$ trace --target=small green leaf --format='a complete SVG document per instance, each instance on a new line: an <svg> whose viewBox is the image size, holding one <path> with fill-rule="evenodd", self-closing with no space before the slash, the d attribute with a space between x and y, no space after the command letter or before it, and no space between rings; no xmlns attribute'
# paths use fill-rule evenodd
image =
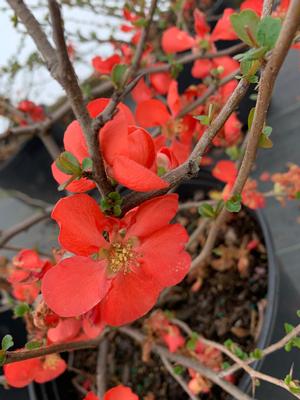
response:
<svg viewBox="0 0 300 400"><path fill-rule="evenodd" d="M173 62L171 65L171 69L170 72L171 76L173 79L177 79L178 77L178 76L183 69L184 68L182 64Z"/></svg>
<svg viewBox="0 0 300 400"><path fill-rule="evenodd" d="M272 131L273 130L271 126L264 126L262 133L266 136L269 137L271 135Z"/></svg>
<svg viewBox="0 0 300 400"><path fill-rule="evenodd" d="M161 166L160 165L157 169L157 173L159 177L160 175L160 177L164 175L167 171L166 168L165 168Z"/></svg>
<svg viewBox="0 0 300 400"><path fill-rule="evenodd" d="M205 204L201 204L198 209L199 214L203 217L208 218L214 218L215 216L215 212L213 208L210 204L206 203Z"/></svg>
<svg viewBox="0 0 300 400"><path fill-rule="evenodd" d="M284 327L286 334L288 334L292 332L294 328L294 326L288 323L286 323L285 322Z"/></svg>
<svg viewBox="0 0 300 400"><path fill-rule="evenodd" d="M260 20L258 16L254 11L247 9L239 13L235 13L231 15L230 20L234 30L240 39L251 47L257 47L256 34Z"/></svg>
<svg viewBox="0 0 300 400"><path fill-rule="evenodd" d="M3 351L6 351L14 345L13 338L11 335L8 334L6 335L2 338L1 347Z"/></svg>
<svg viewBox="0 0 300 400"><path fill-rule="evenodd" d="M185 370L185 368L184 367L180 365L177 365L173 367L173 372L177 375L182 375Z"/></svg>
<svg viewBox="0 0 300 400"><path fill-rule="evenodd" d="M113 211L114 215L118 217L119 216L122 214L122 210L120 206L119 205L115 205L113 208Z"/></svg>
<svg viewBox="0 0 300 400"><path fill-rule="evenodd" d="M230 350L231 350L231 348L234 343L231 339L228 339L224 342L224 346Z"/></svg>
<svg viewBox="0 0 300 400"><path fill-rule="evenodd" d="M193 332L189 340L188 340L186 344L186 348L189 350L194 351L196 348L199 337L197 333Z"/></svg>
<svg viewBox="0 0 300 400"><path fill-rule="evenodd" d="M226 370L230 368L231 367L230 363L226 361L227 362L223 362L221 366L222 370Z"/></svg>
<svg viewBox="0 0 300 400"><path fill-rule="evenodd" d="M0 350L0 367L4 365L6 358L6 352L4 350Z"/></svg>
<svg viewBox="0 0 300 400"><path fill-rule="evenodd" d="M300 318L300 310L296 310L298 311L296 313L299 318Z"/></svg>
<svg viewBox="0 0 300 400"><path fill-rule="evenodd" d="M68 185L72 182L78 178L76 177L78 176L74 175L69 178L69 179L58 186L58 191L61 191L65 190Z"/></svg>
<svg viewBox="0 0 300 400"><path fill-rule="evenodd" d="M200 121L202 125L204 125L208 126L210 124L210 120L208 115L202 115L198 116L194 116L194 118Z"/></svg>
<svg viewBox="0 0 300 400"><path fill-rule="evenodd" d="M238 212L241 210L241 195L238 194L233 196L230 199L225 202L225 206L228 211L231 212L237 213Z"/></svg>
<svg viewBox="0 0 300 400"><path fill-rule="evenodd" d="M262 133L260 136L259 141L259 147L266 149L269 149L273 147L273 143L271 139L269 137Z"/></svg>
<svg viewBox="0 0 300 400"><path fill-rule="evenodd" d="M116 88L120 88L123 86L124 82L124 77L127 70L128 66L124 64L118 64L114 66L112 70L111 77L113 83Z"/></svg>
<svg viewBox="0 0 300 400"><path fill-rule="evenodd" d="M253 120L255 111L255 107L251 108L251 109L248 116L248 130L250 130L252 125Z"/></svg>
<svg viewBox="0 0 300 400"><path fill-rule="evenodd" d="M17 304L13 311L14 311L14 315L16 318L21 317L22 317L30 311L30 308L28 304L26 303L21 303Z"/></svg>
<svg viewBox="0 0 300 400"><path fill-rule="evenodd" d="M83 171L88 172L92 171L93 167L93 163L92 159L87 157L88 158L84 158L82 162L82 167Z"/></svg>
<svg viewBox="0 0 300 400"><path fill-rule="evenodd" d="M109 198L115 202L118 201L122 200L121 199L121 197L119 193L117 192L110 192L108 195Z"/></svg>
<svg viewBox="0 0 300 400"><path fill-rule="evenodd" d="M279 18L274 18L270 16L265 16L260 22L257 29L257 40L260 45L267 48L267 50L271 50L275 45L280 33L281 27L281 19Z"/></svg>
<svg viewBox="0 0 300 400"><path fill-rule="evenodd" d="M79 161L77 159L72 153L66 151L62 153L61 153L59 157L56 159L55 163L58 169L64 173L70 175L74 175L79 176L81 173L81 169Z"/></svg>
<svg viewBox="0 0 300 400"><path fill-rule="evenodd" d="M239 148L236 146L232 146L227 148L226 149L225 151L228 156L229 156L232 161L237 161L240 157L241 153Z"/></svg>
<svg viewBox="0 0 300 400"><path fill-rule="evenodd" d="M33 340L33 341L28 342L25 344L25 348L29 350L37 349L41 347L42 347L43 343L42 341Z"/></svg>
<svg viewBox="0 0 300 400"><path fill-rule="evenodd" d="M263 356L263 351L261 349L257 348L252 352L250 353L250 357L258 360L262 358Z"/></svg>

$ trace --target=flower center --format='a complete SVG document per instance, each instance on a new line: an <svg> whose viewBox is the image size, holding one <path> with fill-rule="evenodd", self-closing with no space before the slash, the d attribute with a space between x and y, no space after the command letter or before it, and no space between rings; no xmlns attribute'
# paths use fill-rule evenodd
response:
<svg viewBox="0 0 300 400"><path fill-rule="evenodd" d="M137 254L133 247L134 245L132 241L128 241L127 243L123 243L119 242L112 243L111 247L109 251L108 260L108 267L110 272L115 273L120 272L118 271L123 270L124 274L129 273L132 266L139 266L139 263L136 258Z"/></svg>

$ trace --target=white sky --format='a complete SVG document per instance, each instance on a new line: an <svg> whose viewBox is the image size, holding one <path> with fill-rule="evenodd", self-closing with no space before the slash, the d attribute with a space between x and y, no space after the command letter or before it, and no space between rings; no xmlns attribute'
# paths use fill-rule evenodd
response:
<svg viewBox="0 0 300 400"><path fill-rule="evenodd" d="M50 76L48 72L45 68L39 68L35 74L22 72L18 74L16 79L9 83L7 76L0 76L0 94L10 98L15 104L26 98L41 104L53 104L56 99L63 93L60 87ZM20 45L22 35L14 28L11 19L13 13L9 10L0 10L0 68L4 66L18 53L18 62L24 62L32 52L36 50L35 45L31 39L27 34L23 44ZM64 7L64 13L66 30L75 33L78 29L84 36L88 36L92 31L96 32L98 36L103 39L109 37L112 27L118 27L120 20L110 17L102 17L82 8L75 8ZM107 56L111 54L112 50L111 45L99 44L94 43L76 44L76 48L84 57L85 63L76 63L76 71L80 79L88 77L93 71L91 64L91 59L96 55ZM6 128L7 122L3 117L0 117L0 132ZM42 22L44 13L40 11L35 13L36 17ZM124 39L129 36L117 30L117 36ZM37 0L27 0L27 6L34 6ZM6 4L5 0L0 0L0 7L3 8ZM99 28L103 23L110 26ZM21 25L18 29L23 30Z"/></svg>

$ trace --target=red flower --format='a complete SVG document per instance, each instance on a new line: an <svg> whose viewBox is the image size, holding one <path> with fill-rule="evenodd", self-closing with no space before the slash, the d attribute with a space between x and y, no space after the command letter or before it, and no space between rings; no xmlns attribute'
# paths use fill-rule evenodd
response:
<svg viewBox="0 0 300 400"><path fill-rule="evenodd" d="M194 11L194 28L196 33L199 37L203 37L206 34L210 32L210 28L206 21L206 18L204 13L198 9L196 8Z"/></svg>
<svg viewBox="0 0 300 400"><path fill-rule="evenodd" d="M120 63L121 62L121 58L119 55L115 54L105 59L101 58L103 57L97 56L92 59L92 64L95 70L100 73L103 74L110 74L112 70L115 65Z"/></svg>
<svg viewBox="0 0 300 400"><path fill-rule="evenodd" d="M131 92L131 95L134 101L137 103L148 100L152 98L152 94L151 90L147 85L145 82L144 78L141 78L138 83Z"/></svg>
<svg viewBox="0 0 300 400"><path fill-rule="evenodd" d="M230 16L235 12L234 9L228 8L227 7L224 11L223 15L218 21L213 31L212 30L211 38L213 41L224 40L234 40L238 39L238 38L233 28L230 20Z"/></svg>
<svg viewBox="0 0 300 400"><path fill-rule="evenodd" d="M103 400L139 400L138 396L132 392L132 390L128 387L122 386L124 385L119 385L107 391L104 396ZM102 400L92 392L89 392L85 397L83 400Z"/></svg>
<svg viewBox="0 0 300 400"><path fill-rule="evenodd" d="M178 327L170 324L167 332L162 335L162 337L164 341L167 345L170 352L175 352L180 348L184 346L185 342L185 340L180 331Z"/></svg>
<svg viewBox="0 0 300 400"><path fill-rule="evenodd" d="M246 9L250 9L257 13L260 17L261 16L263 4L263 0L246 0L241 4L240 9L241 11Z"/></svg>
<svg viewBox="0 0 300 400"><path fill-rule="evenodd" d="M7 383L11 386L19 388L24 387L34 381L38 383L43 383L51 380L56 378L60 375L66 370L67 366L65 362L59 355L55 354L51 354L44 357L34 358L22 361L20 361L8 364L3 366L4 373Z"/></svg>
<svg viewBox="0 0 300 400"><path fill-rule="evenodd" d="M216 164L212 171L212 175L223 182L229 183L230 182L234 182L237 175L237 169L234 162L233 162L229 160L221 160Z"/></svg>
<svg viewBox="0 0 300 400"><path fill-rule="evenodd" d="M164 95L168 92L169 88L170 85L172 81L172 77L170 73L168 72L158 72L156 73L150 74L149 79L150 77L150 82L153 87L158 94ZM154 66L158 66L163 65L162 63L158 63L153 65Z"/></svg>
<svg viewBox="0 0 300 400"><path fill-rule="evenodd" d="M108 324L116 326L131 322L145 314L153 307L160 292L164 288L175 284L182 280L189 268L190 256L184 251L184 245L188 239L185 229L178 224L168 224L177 211L178 204L177 195L166 195L148 201L126 214L122 220L116 220L103 216L95 200L84 194L80 194L61 199L55 207L52 216L60 226L59 240L62 247L77 255L63 260L45 274L42 284L42 292L46 303L54 312L63 317L72 317L84 314L99 304L102 320ZM102 236L106 231L106 239Z"/></svg>
<svg viewBox="0 0 300 400"><path fill-rule="evenodd" d="M181 30L176 27L171 27L164 31L163 35L162 36L162 42L161 44L164 51L164 52L169 54L171 53L175 53L184 51L192 48L195 43L195 39L190 36L189 34L184 31Z"/></svg>
<svg viewBox="0 0 300 400"><path fill-rule="evenodd" d="M28 100L24 100L18 103L18 110L19 110L28 115L28 116L33 122L37 122L42 121L46 118L44 111L42 107L37 105L33 102ZM25 120L21 120L20 123L22 125L27 125L27 121Z"/></svg>
<svg viewBox="0 0 300 400"><path fill-rule="evenodd" d="M109 390L105 393L104 398L103 400L139 400L138 396L132 392L132 390L128 387L124 387L126 386L119 385Z"/></svg>
<svg viewBox="0 0 300 400"><path fill-rule="evenodd" d="M121 103L118 105L118 112L112 120L107 123L100 131L100 138L101 148L109 174L121 184L133 190L140 191L148 191L165 188L169 185L155 174L155 155L153 139L150 134L141 128L134 126L134 118L127 106ZM64 141L65 149L75 155L79 162L89 156L84 136L78 121L73 121L68 127L64 136ZM81 192L89 190L95 186L93 182L86 178L82 178L73 182L67 186L67 190L74 192ZM87 105L90 115L94 118L105 108L109 101L108 99L96 99ZM59 183L66 182L69 176L59 171L54 162L52 166L52 171L55 178Z"/></svg>

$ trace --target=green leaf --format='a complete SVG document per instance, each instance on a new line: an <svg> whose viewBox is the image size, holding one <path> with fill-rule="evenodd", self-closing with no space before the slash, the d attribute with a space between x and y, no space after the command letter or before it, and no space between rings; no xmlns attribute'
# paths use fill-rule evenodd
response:
<svg viewBox="0 0 300 400"><path fill-rule="evenodd" d="M14 345L13 338L11 335L8 334L6 335L2 338L1 347L3 351L6 351Z"/></svg>
<svg viewBox="0 0 300 400"><path fill-rule="evenodd" d="M255 75L256 73L259 69L261 65L261 62L258 60L251 61L243 60L240 65L242 74L250 83L257 83L258 81L258 77Z"/></svg>
<svg viewBox="0 0 300 400"><path fill-rule="evenodd" d="M203 124L201 125L205 125L208 126L210 123L210 119L208 115L201 115L199 116L195 116L193 117L198 120Z"/></svg>
<svg viewBox="0 0 300 400"><path fill-rule="evenodd" d="M259 141L259 147L266 149L269 149L273 147L273 143L271 139L269 137L262 133L260 136Z"/></svg>
<svg viewBox="0 0 300 400"><path fill-rule="evenodd" d="M128 66L124 64L118 64L114 66L112 70L111 77L113 83L116 88L120 88L123 86L124 82L124 77L127 70Z"/></svg>
<svg viewBox="0 0 300 400"><path fill-rule="evenodd" d="M119 193L117 192L110 192L108 195L109 198L115 202L118 201L122 200L121 199L121 197Z"/></svg>
<svg viewBox="0 0 300 400"><path fill-rule="evenodd" d="M43 343L42 341L33 340L33 341L28 342L25 344L25 348L29 350L37 349L41 347L42 347Z"/></svg>
<svg viewBox="0 0 300 400"><path fill-rule="evenodd" d="M244 53L237 58L240 60L251 61L258 60L262 60L264 57L268 49L265 47L260 47L258 48L253 48Z"/></svg>
<svg viewBox="0 0 300 400"><path fill-rule="evenodd" d="M92 159L87 157L88 158L84 158L82 162L82 169L83 171L88 172L92 171L93 167L93 163Z"/></svg>
<svg viewBox="0 0 300 400"><path fill-rule="evenodd" d="M262 133L266 136L269 137L271 135L273 128L270 126L265 126L263 129Z"/></svg>
<svg viewBox="0 0 300 400"><path fill-rule="evenodd" d="M193 332L189 340L187 341L186 346L187 349L193 351L197 348L196 347L199 337L197 333Z"/></svg>
<svg viewBox="0 0 300 400"><path fill-rule="evenodd" d="M265 16L260 22L257 29L257 40L260 45L267 48L267 50L271 50L275 45L281 30L281 22L280 18L274 18L270 16Z"/></svg>
<svg viewBox="0 0 300 400"><path fill-rule="evenodd" d="M173 371L176 375L180 375L184 373L183 372L185 371L185 368L184 367L180 365L177 365L173 367Z"/></svg>
<svg viewBox="0 0 300 400"><path fill-rule="evenodd" d="M230 350L231 350L231 348L234 343L231 339L228 339L224 342L224 346Z"/></svg>
<svg viewBox="0 0 300 400"><path fill-rule="evenodd" d="M225 151L228 156L229 156L232 161L235 161L239 159L241 154L240 149L236 146L232 146L227 148L226 149Z"/></svg>
<svg viewBox="0 0 300 400"><path fill-rule="evenodd" d="M253 358L254 358L258 360L262 358L263 357L263 353L261 349L257 348L252 352L250 353L250 357Z"/></svg>
<svg viewBox="0 0 300 400"><path fill-rule="evenodd" d="M251 109L248 116L248 130L250 130L252 125L253 120L255 111L255 107L251 108Z"/></svg>
<svg viewBox="0 0 300 400"><path fill-rule="evenodd" d="M74 175L69 178L69 179L58 186L58 191L62 191L65 190L66 187L73 181L77 179L77 177L78 176Z"/></svg>
<svg viewBox="0 0 300 400"><path fill-rule="evenodd" d="M208 218L214 218L215 216L215 212L213 208L210 204L206 203L205 204L201 204L198 209L199 214L203 217Z"/></svg>
<svg viewBox="0 0 300 400"><path fill-rule="evenodd" d="M260 20L258 16L254 11L250 10L245 10L239 13L235 13L231 15L230 20L234 30L240 39L251 47L257 47L256 39L256 35L258 27Z"/></svg>
<svg viewBox="0 0 300 400"><path fill-rule="evenodd" d="M286 334L288 334L292 332L294 328L294 326L288 323L286 323L285 322L284 327Z"/></svg>
<svg viewBox="0 0 300 400"><path fill-rule="evenodd" d="M299 318L300 318L300 310L296 310L298 311L296 313Z"/></svg>
<svg viewBox="0 0 300 400"><path fill-rule="evenodd" d="M0 367L4 365L6 358L6 352L4 350L0 350Z"/></svg>
<svg viewBox="0 0 300 400"><path fill-rule="evenodd" d="M238 194L233 196L230 199L225 202L225 206L228 211L231 212L237 213L238 212L241 210L241 195Z"/></svg>
<svg viewBox="0 0 300 400"><path fill-rule="evenodd" d="M72 153L66 151L62 153L61 153L59 157L57 158L55 162L58 169L64 173L70 175L74 175L79 176L81 173L81 169L79 161L77 159Z"/></svg>
<svg viewBox="0 0 300 400"><path fill-rule="evenodd" d="M120 206L119 205L115 205L113 208L113 211L114 215L118 217L119 216L122 214L122 210Z"/></svg>
<svg viewBox="0 0 300 400"><path fill-rule="evenodd" d="M228 370L226 369L230 368L231 364L230 363L226 361L227 362L223 362L221 366L222 370Z"/></svg>
<svg viewBox="0 0 300 400"><path fill-rule="evenodd" d="M28 304L26 303L21 303L17 304L13 311L14 311L14 315L16 318L21 317L22 317L30 311L30 308Z"/></svg>

